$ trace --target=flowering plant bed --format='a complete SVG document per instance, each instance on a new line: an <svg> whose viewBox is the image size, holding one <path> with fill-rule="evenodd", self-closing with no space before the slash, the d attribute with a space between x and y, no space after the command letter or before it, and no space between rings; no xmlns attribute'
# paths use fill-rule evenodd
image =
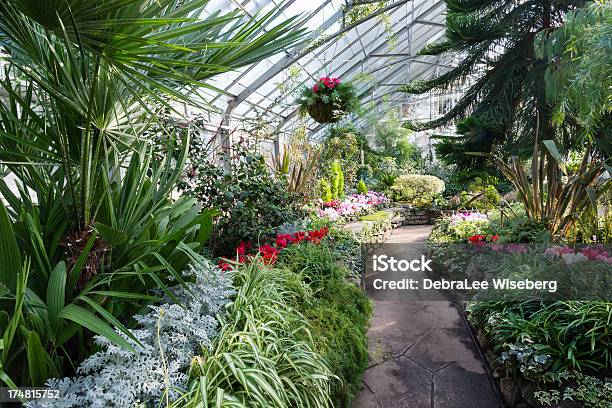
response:
<svg viewBox="0 0 612 408"><path fill-rule="evenodd" d="M356 111L360 105L353 85L348 82L341 82L339 78L322 77L311 87L305 86L302 91L298 101L300 112L304 114L307 113L316 121L320 123L333 123L338 121L346 114Z"/></svg>
<svg viewBox="0 0 612 408"><path fill-rule="evenodd" d="M368 214L376 209L381 208L389 204L389 200L384 194L371 191L365 194L351 194L340 201L339 199L326 202L319 200L316 212L318 217L327 219L331 221L350 221L364 215Z"/></svg>
<svg viewBox="0 0 612 408"><path fill-rule="evenodd" d="M231 270L235 261L240 264L248 263L255 257L260 256L265 265L273 265L277 260L279 253L288 246L305 242L319 243L327 236L329 229L325 227L319 229L307 231L298 231L292 234L277 234L273 242L266 243L255 247L249 242L241 241L235 250L235 256L221 257L218 262L218 266L223 271Z"/></svg>
<svg viewBox="0 0 612 408"><path fill-rule="evenodd" d="M449 280L465 280L469 282L490 282L493 290L477 291L444 291L458 306L466 306L467 317L500 386L502 396L509 407L567 406L556 404L566 400L573 400L571 407L608 407L610 403L609 390L611 385L609 348L610 294L609 283L612 277L612 247L604 244L551 244L550 235L541 235L542 225L521 218L500 220L494 211L487 213L459 213L439 220L427 244L429 256L433 259L434 277ZM524 283L524 289L499 285L510 281Z"/></svg>

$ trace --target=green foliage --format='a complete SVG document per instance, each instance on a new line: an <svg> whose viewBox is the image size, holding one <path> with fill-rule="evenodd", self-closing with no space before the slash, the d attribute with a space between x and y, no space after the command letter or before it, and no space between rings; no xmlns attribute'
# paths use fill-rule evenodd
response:
<svg viewBox="0 0 612 408"><path fill-rule="evenodd" d="M461 58L454 68L430 80L418 80L403 87L404 92L419 94L430 92L463 91L462 97L448 112L436 119L423 123L407 123L407 127L416 130L431 129L457 122L457 131L462 137L445 140L441 147L445 148L447 154L453 154L453 163L464 169L481 167L486 161L485 157L464 154L468 152L489 152L496 146L501 146L503 150L518 155L523 147L529 148L536 138L540 140L549 139L560 141L567 147L577 144L576 127L567 122L561 130L555 128L553 121L553 111L546 97L545 72L548 66L547 62L534 56L535 33L554 29L563 23L563 16L585 2L578 0L559 2L533 0L511 3L501 0L487 1L468 1L446 0L447 10L445 39L420 50L421 55L443 55Z"/></svg>
<svg viewBox="0 0 612 408"><path fill-rule="evenodd" d="M383 121L376 123L373 128L374 132L375 153L380 156L392 157L396 160L396 164L402 169L401 172L405 174L415 172L421 169L424 163L421 150L416 145L409 142L408 137L411 131L402 127L398 119L396 114L387 114Z"/></svg>
<svg viewBox="0 0 612 408"><path fill-rule="evenodd" d="M422 175L402 175L396 179L391 189L393 191L395 200L409 204L416 208L423 208L430 207L434 199L444 191L445 186L443 181L434 176Z"/></svg>
<svg viewBox="0 0 612 408"><path fill-rule="evenodd" d="M117 345L131 349L125 339L115 329L130 337L123 323L144 305L158 297L162 292L170 296L167 285L170 281L184 283L180 273L189 260L199 259L199 252L211 232L213 211L201 211L193 199L182 198L174 202L170 201L169 194L180 172L169 164L169 159L153 160L150 150L134 154L123 177L107 185L106 195L99 204L98 221L93 228L83 234L67 233L68 221L61 218L61 205L42 197L36 205L24 201L15 219L10 219L2 204L4 248L10 248L12 259L27 259L27 286L20 288L28 294L23 298L16 292L0 302L18 329L11 341L5 341L3 349L13 357L1 362L5 371L19 384L32 384L43 377L35 372L58 376L71 372L74 362L80 361L90 353L92 333L106 337ZM18 268L13 274L19 279Z"/></svg>
<svg viewBox="0 0 612 408"><path fill-rule="evenodd" d="M590 301L586 302L568 301L545 302L535 301L523 302L477 302L469 306L470 321L478 327L484 329L495 351L499 356L510 350L510 345L522 344L541 355L549 356L534 368L521 367L521 360L506 359L505 362L513 368L519 370L527 377L540 382L547 382L551 380L550 374L572 369L581 370L593 370L605 376L612 366L612 356L609 352L609 345L612 340L612 335L609 331L609 323L612 318L612 306L609 302Z"/></svg>
<svg viewBox="0 0 612 408"><path fill-rule="evenodd" d="M304 34L295 18L275 24L280 10L247 18L241 10L222 15L205 12L207 2L166 0L50 2L24 0L0 3L0 33L4 71L0 83L0 161L18 180L17 195L0 178L0 202L7 205L0 213L1 253L12 252L12 259L2 259L0 272L1 288L2 381L12 386L41 385L47 375L60 376L70 373L91 350L93 334L101 335L127 349L125 321L162 292L172 298L167 288L168 281L184 283L179 272L189 259L195 259L211 231L213 211L203 210L192 198L170 199L178 177L183 170L190 139L165 130L160 136L175 147L161 152L149 146L157 141L147 133L158 123L155 105L173 111L178 102L198 104L190 95L210 77L255 63L299 41Z"/></svg>
<svg viewBox="0 0 612 408"><path fill-rule="evenodd" d="M218 210L222 214L216 220L214 233L211 245L216 254L225 255L232 252L240 241L256 241L260 238L272 234L278 226L301 217L303 213L301 206L303 199L301 195L288 191L286 178L271 174L262 157L240 149L237 154L239 158L230 162L230 170L225 170L214 163L203 161L195 164L178 186L184 193L195 198L206 207Z"/></svg>
<svg viewBox="0 0 612 408"><path fill-rule="evenodd" d="M0 138L0 158L13 174L17 174L27 191L55 194L72 229L79 232L90 228L105 194L105 183L111 170L120 166L144 132L157 119L150 106L155 104L170 107L172 101L195 103L186 91L204 85L204 81L214 75L233 70L260 60L299 40L305 32L297 29L295 18L262 31L261 27L271 23L280 15L277 11L247 19L239 10L222 16L204 13L206 2L192 1L161 0L152 5L142 1L100 3L95 0L81 0L76 8L71 2L53 3L42 9L36 0L0 3L0 31L6 71L0 83L7 102L0 105L0 134L12 136Z"/></svg>
<svg viewBox="0 0 612 408"><path fill-rule="evenodd" d="M330 385L338 381L318 351L319 345L309 331L310 326L298 309L300 297L309 293L296 276L283 270L268 268L257 260L247 265L239 268L234 277L238 291L234 299L226 307L226 314L218 317L221 323L219 334L212 347L203 349L201 357L197 357L192 365L191 374L192 381L189 391L172 403L173 407L194 407L198 406L280 408L291 406L334 407L330 398Z"/></svg>
<svg viewBox="0 0 612 408"><path fill-rule="evenodd" d="M606 171L607 165L593 156L591 145L587 146L582 160L579 167L573 174L569 174L565 161L554 142L550 140L544 140L541 148L536 140L534 146L529 178L523 162L514 156L509 164L498 155L492 157L495 163L500 169L506 178L514 184L527 216L535 222L544 222L548 224L551 236L558 237L567 235L578 221L580 214L591 209L596 209L598 199L606 194L612 186L611 181L600 178Z"/></svg>
<svg viewBox="0 0 612 408"><path fill-rule="evenodd" d="M272 168L276 171L279 176L287 178L287 187L290 192L306 195L309 193L315 176L320 155L320 149L311 148L307 148L302 144L286 145L282 157L279 155L271 155L272 163Z"/></svg>
<svg viewBox="0 0 612 408"><path fill-rule="evenodd" d="M568 116L571 121L573 117L583 129L587 136L608 137L600 141L603 148L610 141L609 127L612 104L609 91L612 86L612 67L610 55L612 54L612 5L609 1L588 2L585 7L570 12L566 15L564 24L554 30L546 30L538 34L535 45L536 57L545 59L549 62L545 77L546 81L546 93L555 106L555 123L560 126ZM606 147L607 153L610 154L610 148ZM598 134L600 130L605 133Z"/></svg>
<svg viewBox="0 0 612 408"><path fill-rule="evenodd" d="M478 178L482 179L493 186L501 194L505 194L511 191L514 186L506 179L505 179L499 169L486 167L478 170L462 170L454 169L454 166L443 163L436 163L432 165L425 166L424 170L424 174L428 174L436 176L445 182L445 196L450 196L459 194L463 191L469 191L471 183Z"/></svg>
<svg viewBox="0 0 612 408"><path fill-rule="evenodd" d="M380 191L385 193L389 193L391 187L400 174L400 170L394 157L380 156L376 154L369 154L367 157L368 164L372 167L373 173L373 177L377 180L377 184L373 187L376 191Z"/></svg>
<svg viewBox="0 0 612 408"><path fill-rule="evenodd" d="M612 404L612 394L610 391L612 388L612 380L606 377L605 382L595 377L587 375L574 371L565 371L554 376L554 380L562 390L555 389L535 392L535 397L544 407L555 406L563 401L573 401L581 403L585 406L592 408L609 408Z"/></svg>
<svg viewBox="0 0 612 408"><path fill-rule="evenodd" d="M401 139L396 142L395 149L395 157L399 166L402 170L403 173L413 173L422 170L425 163L422 150L416 145L410 142L406 139Z"/></svg>
<svg viewBox="0 0 612 408"><path fill-rule="evenodd" d="M362 221L370 221L379 222L389 220L391 216L389 211L377 211L377 212L360 217L361 222Z"/></svg>
<svg viewBox="0 0 612 408"><path fill-rule="evenodd" d="M349 272L335 261L340 255L325 242L318 245L309 243L287 247L279 256L279 265L302 275L312 291L313 296L300 300L303 313L308 317L312 325L312 335L318 350L322 353L332 372L336 374L342 382L332 383L332 399L335 407L350 407L350 402L357 394L361 388L361 381L363 373L367 367L368 360L366 331L368 322L372 312L371 302L362 290L345 281Z"/></svg>
<svg viewBox="0 0 612 408"><path fill-rule="evenodd" d="M355 179L360 160L359 156L360 142L356 133L350 128L346 128L334 127L329 133L323 144L321 158L319 165L322 173L327 173L335 160L339 160L345 175L347 183L351 183Z"/></svg>
<svg viewBox="0 0 612 408"><path fill-rule="evenodd" d="M330 169L331 187L331 192L334 199L338 198L340 199L344 198L345 194L344 174L339 161L335 160L332 164Z"/></svg>
<svg viewBox="0 0 612 408"><path fill-rule="evenodd" d="M354 233L343 228L344 227L331 226L329 229L330 243L337 259L341 260L342 264L347 268L350 273L350 278L360 280L365 272L364 267L364 260L362 254L362 242L356 237Z"/></svg>
<svg viewBox="0 0 612 408"><path fill-rule="evenodd" d="M320 192L321 196L320 196L324 203L325 202L330 202L333 200L333 196L330 184L329 183L326 179L321 179L320 182Z"/></svg>
<svg viewBox="0 0 612 408"><path fill-rule="evenodd" d="M358 194L365 194L369 191L363 179L360 179L357 185L357 187L356 189Z"/></svg>
<svg viewBox="0 0 612 408"><path fill-rule="evenodd" d="M501 197L494 185L497 184L497 179L493 177L483 179L477 176L468 186L468 191L463 191L461 194L461 205L465 208L471 208L481 210L491 210L497 207L501 201Z"/></svg>

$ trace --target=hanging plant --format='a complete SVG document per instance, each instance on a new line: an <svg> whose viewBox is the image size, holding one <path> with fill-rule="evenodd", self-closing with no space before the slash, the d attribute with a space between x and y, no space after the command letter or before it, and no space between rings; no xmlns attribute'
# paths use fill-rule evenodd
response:
<svg viewBox="0 0 612 408"><path fill-rule="evenodd" d="M348 82L341 82L339 78L322 77L311 87L304 87L298 100L299 108L302 114L308 113L314 120L320 123L332 123L336 122L349 113L354 112L358 109L359 103L354 86Z"/></svg>

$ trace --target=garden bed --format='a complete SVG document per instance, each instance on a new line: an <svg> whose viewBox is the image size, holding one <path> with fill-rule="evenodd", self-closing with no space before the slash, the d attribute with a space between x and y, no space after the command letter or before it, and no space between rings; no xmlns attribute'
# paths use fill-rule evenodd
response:
<svg viewBox="0 0 612 408"><path fill-rule="evenodd" d="M611 336L607 328L612 314L612 305L609 301L610 292L604 284L609 278L612 261L609 249L601 245L570 247L536 243L545 236L538 225L531 225L525 220L507 220L502 224L497 214L461 213L438 220L428 242L428 254L434 261L434 279L444 278L450 280L489 280L497 278L530 279L534 282L555 279L555 292L538 298L526 297L518 291L508 291L500 295L456 291L444 292L465 313L475 337L479 342L506 404L511 408L574 407L609 407L612 383L609 378Z"/></svg>

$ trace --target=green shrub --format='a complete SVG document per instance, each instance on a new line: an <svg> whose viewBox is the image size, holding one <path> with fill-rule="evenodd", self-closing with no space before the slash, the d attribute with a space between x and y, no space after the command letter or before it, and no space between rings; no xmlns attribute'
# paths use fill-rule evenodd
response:
<svg viewBox="0 0 612 408"><path fill-rule="evenodd" d="M461 205L465 208L472 208L480 210L490 210L496 208L501 201L501 197L495 186L498 180L494 177L488 177L485 179L477 177L468 186L467 191L462 191L461 196Z"/></svg>
<svg viewBox="0 0 612 408"><path fill-rule="evenodd" d="M400 170L394 157L388 157L375 154L369 154L368 159L369 163L372 167L375 179L378 180L375 190L387 193L399 175L400 174Z"/></svg>
<svg viewBox="0 0 612 408"><path fill-rule="evenodd" d="M362 194L366 194L368 193L368 189L363 179L360 179L357 185L357 193Z"/></svg>
<svg viewBox="0 0 612 408"><path fill-rule="evenodd" d="M312 298L299 300L302 313L310 320L312 335L317 348L323 355L332 372L341 380L332 384L332 399L336 407L350 407L350 403L360 390L362 377L368 363L367 342L367 325L372 313L371 301L363 291L345 280L349 273L344 266L337 264L337 255L327 240L319 244L307 243L288 247L279 255L278 266L302 275L312 291Z"/></svg>
<svg viewBox="0 0 612 408"><path fill-rule="evenodd" d="M330 185L326 179L321 179L320 182L320 186L321 198L325 203L329 202L333 200L333 196Z"/></svg>
<svg viewBox="0 0 612 408"><path fill-rule="evenodd" d="M272 175L262 157L245 150L238 151L239 158L231 161L231 167L229 171L211 162L204 161L196 163L179 187L185 194L195 197L207 208L214 208L222 213L216 218L214 234L211 240L211 246L215 254L224 255L231 253L240 241L258 240L262 236L271 235L277 227L287 222L300 218L303 214L301 207L303 200L299 194L288 191L287 180L280 176Z"/></svg>
<svg viewBox="0 0 612 408"><path fill-rule="evenodd" d="M339 160L334 160L331 167L331 190L333 199L342 198L345 196L345 191L344 174L341 167Z"/></svg>
<svg viewBox="0 0 612 408"><path fill-rule="evenodd" d="M532 380L543 382L550 381L550 374L572 369L595 372L605 376L612 367L612 355L609 348L612 343L612 334L609 329L612 318L612 304L604 301L566 301L544 302L540 301L500 302L475 302L468 307L471 322L477 327L483 329L494 350L503 362ZM527 351L533 355L532 359L524 358Z"/></svg>
<svg viewBox="0 0 612 408"><path fill-rule="evenodd" d="M331 227L329 231L329 235L331 243L336 259L340 259L342 263L351 273L351 277L361 279L364 272L364 260L362 254L362 243L357 238L354 233L343 228Z"/></svg>
<svg viewBox="0 0 612 408"><path fill-rule="evenodd" d="M398 177L394 182L391 188L393 192L395 200L409 204L416 208L426 208L430 206L435 198L441 194L445 190L445 185L443 181L434 176L424 175L416 175L403 175Z"/></svg>

